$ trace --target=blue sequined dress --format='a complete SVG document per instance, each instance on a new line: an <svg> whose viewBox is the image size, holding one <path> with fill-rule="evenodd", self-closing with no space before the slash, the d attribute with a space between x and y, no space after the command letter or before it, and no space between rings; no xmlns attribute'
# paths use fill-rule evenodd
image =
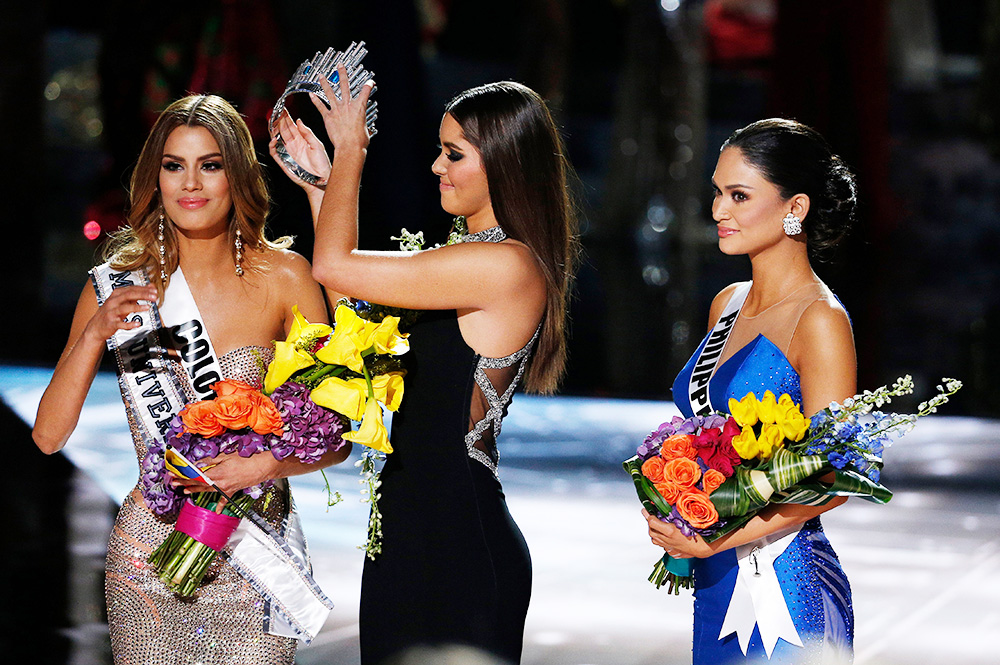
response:
<svg viewBox="0 0 1000 665"><path fill-rule="evenodd" d="M693 559L695 583L693 665L725 665L731 663L759 662L774 665L797 664L843 663L852 661L854 628L850 586L836 555L825 535L818 516L801 525L797 533L771 545L775 571L791 618L802 644L798 646L779 639L769 659L763 645L759 628L755 626L745 656L735 633L719 636L737 581L738 567L736 549L730 549L705 559ZM708 388L712 410L727 412L729 398L739 399L752 391L759 399L767 389L779 396L786 392L799 404L802 399L799 376L785 355L799 318L808 306L819 300L829 300L835 298L823 284L816 284L792 294L793 298L782 302L755 317L739 316ZM673 386L674 402L686 417L693 415L688 387L695 362L708 336L676 379Z"/></svg>

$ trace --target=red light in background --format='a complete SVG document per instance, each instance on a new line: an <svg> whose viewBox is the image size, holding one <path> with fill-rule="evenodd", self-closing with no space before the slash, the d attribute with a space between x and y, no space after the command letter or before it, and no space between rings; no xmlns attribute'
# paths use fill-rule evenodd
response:
<svg viewBox="0 0 1000 665"><path fill-rule="evenodd" d="M91 220L86 223L83 228L83 235L89 240L95 240L101 233L101 226L95 221Z"/></svg>

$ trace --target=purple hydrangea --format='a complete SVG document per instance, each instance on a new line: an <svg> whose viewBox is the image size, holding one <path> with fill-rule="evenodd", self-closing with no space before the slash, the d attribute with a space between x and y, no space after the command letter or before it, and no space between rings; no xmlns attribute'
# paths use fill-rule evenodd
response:
<svg viewBox="0 0 1000 665"><path fill-rule="evenodd" d="M172 419L163 441L153 441L140 465L140 482L146 503L156 515L176 514L185 498L183 492L171 486L163 463L166 442L194 463L223 454L237 454L245 458L268 450L279 461L293 455L306 463L316 463L327 451L338 450L346 444L341 435L345 428L344 420L335 412L317 405L309 399L309 388L293 382L287 382L274 391L271 397L284 422L284 431L280 436L272 434L262 435L251 430L227 431L215 437L205 437L185 432L179 414ZM262 494L263 488L274 484L268 481L242 491L256 499Z"/></svg>

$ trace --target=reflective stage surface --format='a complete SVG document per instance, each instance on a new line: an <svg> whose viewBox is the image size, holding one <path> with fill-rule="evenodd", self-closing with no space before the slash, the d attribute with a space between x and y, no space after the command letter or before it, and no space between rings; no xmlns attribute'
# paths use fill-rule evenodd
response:
<svg viewBox="0 0 1000 665"><path fill-rule="evenodd" d="M645 579L659 552L649 543L632 485L619 465L653 427L677 413L670 403L564 397L542 398L517 395L501 434L501 476L511 511L530 545L534 569L533 596L526 627L524 663L553 665L620 664L672 665L690 662L691 598L655 590ZM1000 422L935 416L922 421L914 431L887 451L884 483L896 491L890 505L878 506L856 499L824 516L824 526L852 583L856 613L856 662L860 665L901 665L915 663L984 664L998 661L988 639L1000 630L1000 538ZM310 646L299 649L298 663L358 663L357 611L363 555L357 547L364 539L367 514L359 500L356 452L346 464L326 470L331 486L342 493L345 501L327 511L323 478L317 472L291 481L310 545L316 577L336 605L323 632ZM93 481L80 483L75 549L98 558L107 536L99 488L117 502L131 489L138 474L115 377L100 374L77 429L64 454ZM26 368L0 367L0 397L29 424L50 372ZM74 662L102 662L98 654L78 660Z"/></svg>

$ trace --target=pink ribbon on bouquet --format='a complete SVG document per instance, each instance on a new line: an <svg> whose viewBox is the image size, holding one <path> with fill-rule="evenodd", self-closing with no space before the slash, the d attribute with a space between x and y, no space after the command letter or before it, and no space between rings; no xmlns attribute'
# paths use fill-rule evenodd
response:
<svg viewBox="0 0 1000 665"><path fill-rule="evenodd" d="M175 530L185 534L214 550L219 551L225 546L240 523L240 518L235 516L220 514L208 509L196 505L189 498L182 506L175 525Z"/></svg>

